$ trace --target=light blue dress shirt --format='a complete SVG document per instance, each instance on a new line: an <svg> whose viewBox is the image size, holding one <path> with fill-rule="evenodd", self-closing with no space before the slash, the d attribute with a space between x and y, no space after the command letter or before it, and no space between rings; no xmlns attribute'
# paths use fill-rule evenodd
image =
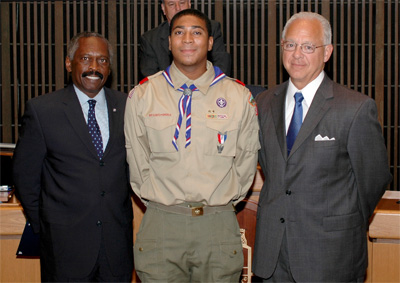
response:
<svg viewBox="0 0 400 283"><path fill-rule="evenodd" d="M103 150L104 152L109 139L109 122L108 115L107 100L106 102L104 87L100 91L93 99L96 100L95 113L96 119L98 124L100 128L103 144ZM87 101L91 99L74 85L74 88L82 108L86 124L88 120L89 102Z"/></svg>

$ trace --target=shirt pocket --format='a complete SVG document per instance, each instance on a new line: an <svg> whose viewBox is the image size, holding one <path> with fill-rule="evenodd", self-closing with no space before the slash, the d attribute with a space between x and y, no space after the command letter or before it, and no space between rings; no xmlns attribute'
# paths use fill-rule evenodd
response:
<svg viewBox="0 0 400 283"><path fill-rule="evenodd" d="M238 122L233 120L225 120L221 121L213 120L211 121L206 121L205 142L204 147L204 151L205 155L228 156L236 156L236 147L238 132ZM221 144L218 134L222 135L226 135L225 141Z"/></svg>
<svg viewBox="0 0 400 283"><path fill-rule="evenodd" d="M149 142L151 152L155 153L172 152L176 152L176 150L172 143L172 140L174 135L174 131L176 127L176 122L178 118L171 116L169 117L156 118L152 117L146 117L144 120L145 125L147 130L147 134Z"/></svg>

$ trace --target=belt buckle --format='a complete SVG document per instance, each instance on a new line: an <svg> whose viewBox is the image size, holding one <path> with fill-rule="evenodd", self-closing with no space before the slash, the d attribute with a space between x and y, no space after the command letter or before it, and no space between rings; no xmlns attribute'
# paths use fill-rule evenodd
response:
<svg viewBox="0 0 400 283"><path fill-rule="evenodd" d="M192 216L194 217L198 216L202 216L204 213L203 207L190 207L192 212Z"/></svg>

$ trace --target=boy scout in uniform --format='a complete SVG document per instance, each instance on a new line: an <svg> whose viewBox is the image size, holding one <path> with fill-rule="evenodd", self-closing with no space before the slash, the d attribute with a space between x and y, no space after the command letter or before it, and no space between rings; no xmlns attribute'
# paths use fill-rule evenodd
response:
<svg viewBox="0 0 400 283"><path fill-rule="evenodd" d="M145 79L130 92L125 113L125 134L131 184L133 190L147 206L137 237L134 250L135 268L142 282L158 281L173 282L238 282L243 265L243 258L239 227L233 207L244 198L253 181L257 163L257 153L259 149L257 111L251 93L239 82L227 77L207 59L207 52L212 49L213 39L210 35L210 21L204 14L196 10L189 9L177 13L171 22L169 43L175 61L167 69Z"/></svg>

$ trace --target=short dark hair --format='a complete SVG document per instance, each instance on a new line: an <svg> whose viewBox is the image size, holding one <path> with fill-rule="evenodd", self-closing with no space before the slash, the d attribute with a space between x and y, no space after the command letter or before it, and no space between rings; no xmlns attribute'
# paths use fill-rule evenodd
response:
<svg viewBox="0 0 400 283"><path fill-rule="evenodd" d="M69 60L73 60L75 53L79 46L79 39L82 38L97 37L102 39L107 43L109 56L110 64L112 64L113 54L113 50L111 45L107 39L102 35L96 32L93 32L85 31L75 35L69 42L67 46L67 56L71 59Z"/></svg>
<svg viewBox="0 0 400 283"><path fill-rule="evenodd" d="M207 33L208 31L208 36L211 36L211 22L210 20L205 14L198 10L194 9L185 9L175 14L171 21L170 26L169 33L171 36L173 26L175 21L183 16L189 15L194 16L204 21L206 25Z"/></svg>

